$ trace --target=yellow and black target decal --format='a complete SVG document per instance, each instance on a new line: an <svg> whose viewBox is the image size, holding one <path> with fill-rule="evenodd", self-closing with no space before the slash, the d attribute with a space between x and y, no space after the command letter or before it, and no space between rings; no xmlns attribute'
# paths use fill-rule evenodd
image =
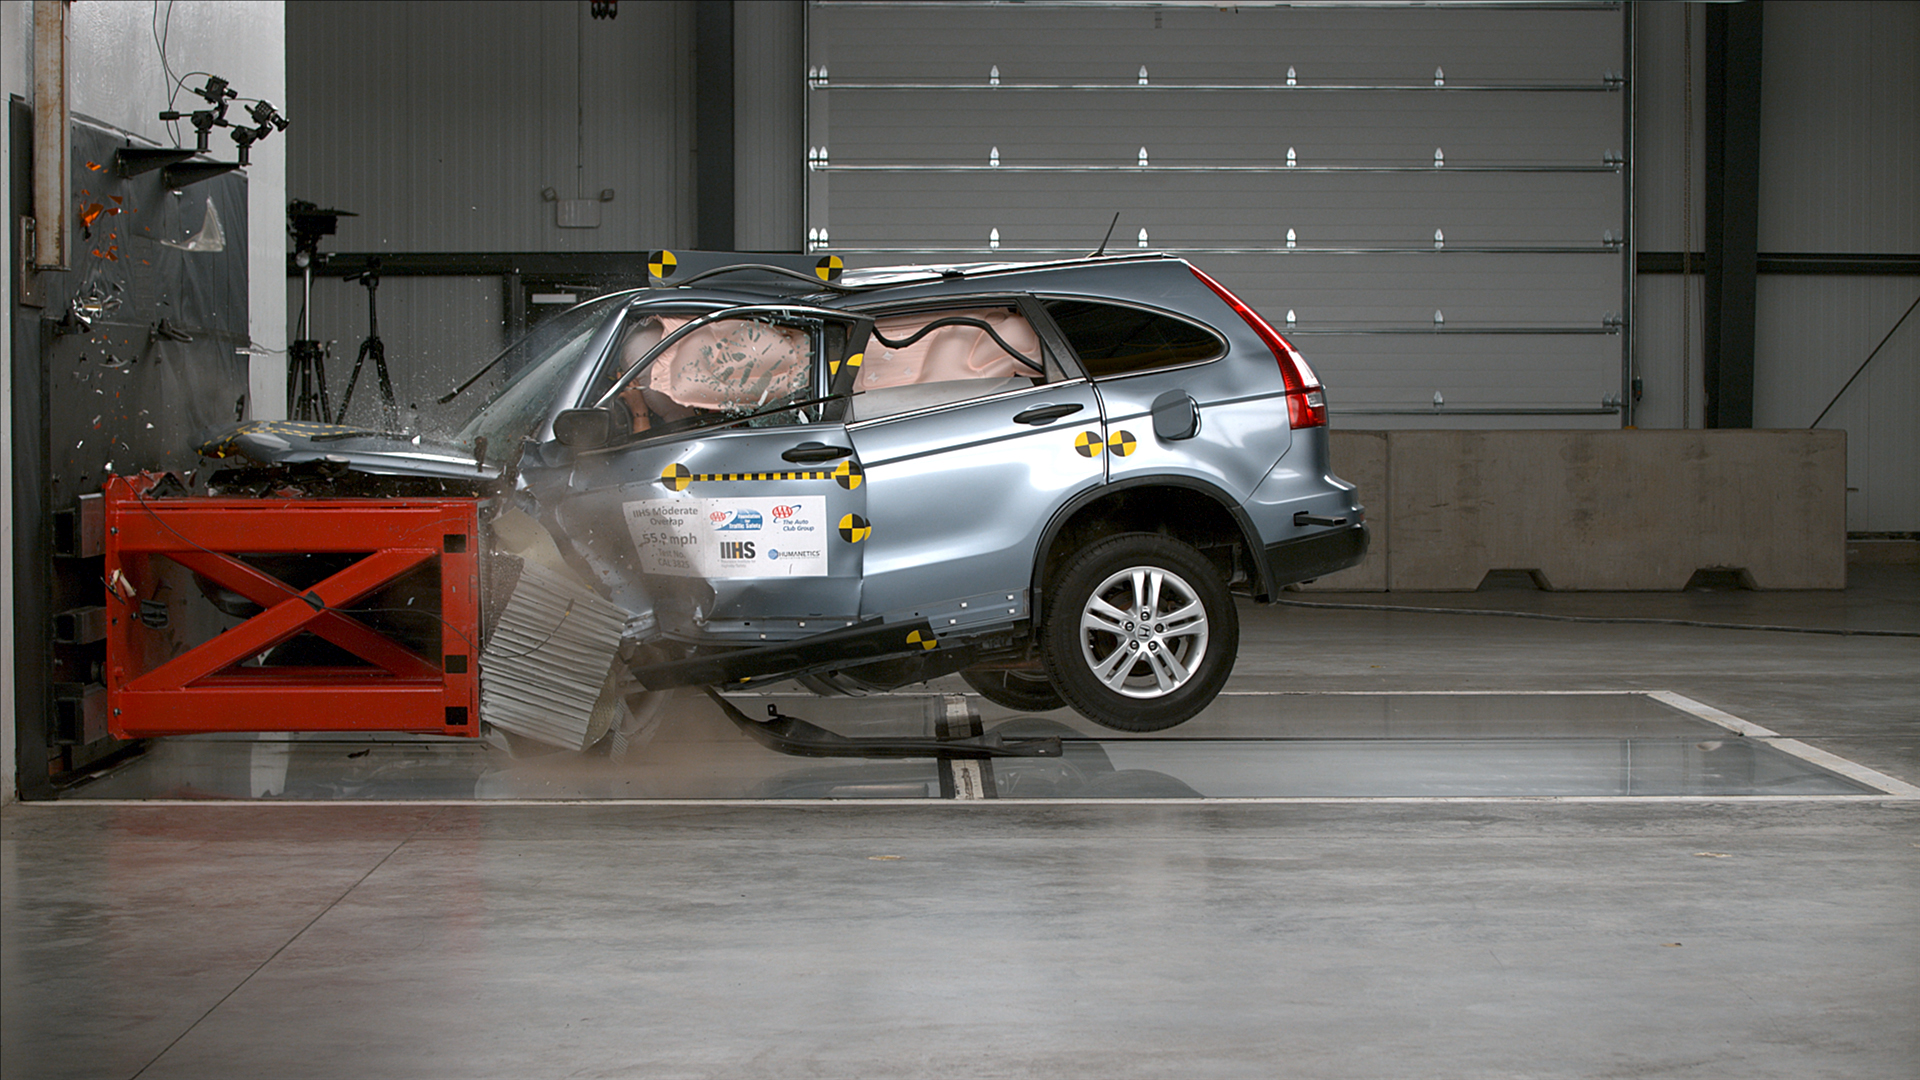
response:
<svg viewBox="0 0 1920 1080"><path fill-rule="evenodd" d="M930 631L916 630L910 632L907 638L908 645L917 644L925 650L931 650L938 647L938 639Z"/></svg>
<svg viewBox="0 0 1920 1080"><path fill-rule="evenodd" d="M671 251L659 250L650 253L648 257L648 269L651 276L656 279L665 280L671 277L677 269L677 258Z"/></svg>
<svg viewBox="0 0 1920 1080"><path fill-rule="evenodd" d="M846 486L846 480L837 471L831 472L823 470L737 473L695 474L678 463L667 466L662 472L661 483L673 491L684 491L692 483L771 481L821 481L833 479ZM857 475L853 483L858 483Z"/></svg>
<svg viewBox="0 0 1920 1080"><path fill-rule="evenodd" d="M871 535L872 527L869 521L857 514L849 513L841 518L838 524L838 530L842 539L850 543L860 543Z"/></svg>
<svg viewBox="0 0 1920 1080"><path fill-rule="evenodd" d="M1089 458L1097 456L1105 446L1105 441L1099 431L1083 431L1076 434L1074 442L1076 450L1081 456Z"/></svg>
<svg viewBox="0 0 1920 1080"><path fill-rule="evenodd" d="M864 472L861 466L856 462L850 460L841 462L832 472L832 477L840 486L849 491L857 489L864 480Z"/></svg>
<svg viewBox="0 0 1920 1080"><path fill-rule="evenodd" d="M839 256L829 255L820 259L816 266L816 273L822 280L830 282L837 281L842 275L844 268L843 260Z"/></svg>
<svg viewBox="0 0 1920 1080"><path fill-rule="evenodd" d="M693 483L772 481L818 481L833 480L848 490L858 487L864 478L860 466L850 462L844 462L833 471L822 470L695 474L684 465L677 463L666 466L661 473L661 483L672 491L684 491Z"/></svg>
<svg viewBox="0 0 1920 1080"><path fill-rule="evenodd" d="M1114 456L1123 457L1130 455L1138 446L1137 440L1133 434L1124 430L1117 430L1108 439L1107 448Z"/></svg>
<svg viewBox="0 0 1920 1080"><path fill-rule="evenodd" d="M830 360L830 376L838 376L843 366L851 373L857 373L863 364L864 353L856 353L842 360Z"/></svg>

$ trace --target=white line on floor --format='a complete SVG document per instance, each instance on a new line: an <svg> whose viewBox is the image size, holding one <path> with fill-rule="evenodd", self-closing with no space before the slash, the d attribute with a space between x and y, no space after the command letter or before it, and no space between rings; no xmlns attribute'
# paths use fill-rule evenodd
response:
<svg viewBox="0 0 1920 1080"><path fill-rule="evenodd" d="M1652 691L1645 694L1649 698L1746 737L1765 739L1768 745L1816 766L1895 796L1905 798L1920 798L1920 788L1794 739L1785 737L1764 727L1671 691Z"/></svg>

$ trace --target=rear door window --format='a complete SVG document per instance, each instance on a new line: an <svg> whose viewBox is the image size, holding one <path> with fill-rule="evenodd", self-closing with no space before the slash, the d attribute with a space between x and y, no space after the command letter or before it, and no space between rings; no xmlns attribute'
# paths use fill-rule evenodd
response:
<svg viewBox="0 0 1920 1080"><path fill-rule="evenodd" d="M869 419L982 398L1046 383L1047 367L1039 334L1017 307L975 303L968 306L877 315L861 368L854 381L851 420Z"/></svg>
<svg viewBox="0 0 1920 1080"><path fill-rule="evenodd" d="M1225 354L1225 344L1216 334L1197 324L1145 309L1078 299L1048 299L1042 303L1090 375L1097 379L1211 360Z"/></svg>

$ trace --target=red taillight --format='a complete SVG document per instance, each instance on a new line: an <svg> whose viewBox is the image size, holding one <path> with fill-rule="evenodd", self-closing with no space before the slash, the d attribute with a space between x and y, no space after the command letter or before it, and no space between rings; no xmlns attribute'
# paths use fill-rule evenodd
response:
<svg viewBox="0 0 1920 1080"><path fill-rule="evenodd" d="M1194 275L1234 310L1249 326L1274 355L1286 387L1290 426L1295 429L1324 426L1328 421L1322 384L1304 358L1252 308L1199 268L1189 266Z"/></svg>
<svg viewBox="0 0 1920 1080"><path fill-rule="evenodd" d="M1323 390L1317 388L1309 391L1290 391L1286 397L1289 408L1289 421L1292 428L1297 429L1326 426L1327 416Z"/></svg>

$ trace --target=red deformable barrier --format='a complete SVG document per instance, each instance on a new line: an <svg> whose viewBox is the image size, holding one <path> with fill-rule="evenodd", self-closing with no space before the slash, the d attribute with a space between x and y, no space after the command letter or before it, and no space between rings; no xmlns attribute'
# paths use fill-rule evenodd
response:
<svg viewBox="0 0 1920 1080"><path fill-rule="evenodd" d="M208 732L311 731L388 731L478 736L479 543L476 499L148 497L158 476L111 478L104 491L109 731L120 738ZM346 609L429 561L438 563L439 611L416 614L438 623L439 655L425 656ZM175 620L186 603L207 603L198 596L184 597L180 582L193 580L167 566L168 561L260 607L260 612L197 643L183 643ZM302 553L348 553L352 560L323 579L299 588L242 559ZM273 650L306 631L365 662L356 666L272 664Z"/></svg>

